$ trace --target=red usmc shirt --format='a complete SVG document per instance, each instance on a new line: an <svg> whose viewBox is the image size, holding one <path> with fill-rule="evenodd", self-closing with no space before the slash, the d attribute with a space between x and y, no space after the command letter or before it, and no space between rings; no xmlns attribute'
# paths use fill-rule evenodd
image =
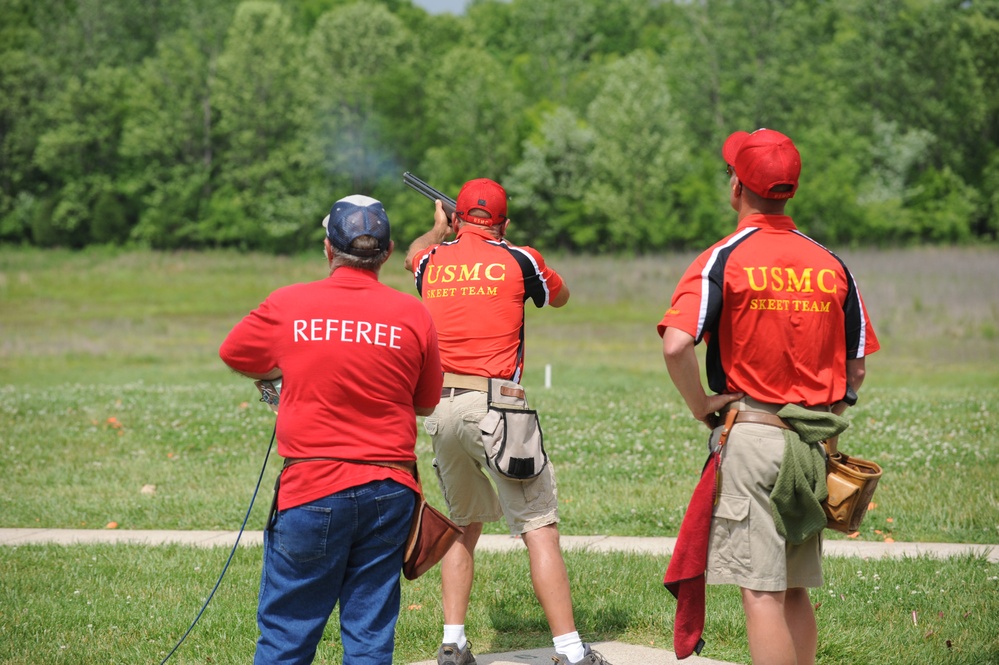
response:
<svg viewBox="0 0 999 665"><path fill-rule="evenodd" d="M563 288L562 278L545 263L540 253L529 247L519 247L493 237L484 228L466 225L459 229L455 240L429 247L414 260L416 287L436 323L441 347L441 360L445 371L461 374L503 378L520 382L524 363L524 305L530 299L538 308L547 305Z"/></svg>
<svg viewBox="0 0 999 665"><path fill-rule="evenodd" d="M781 215L750 215L740 221L737 231L706 250L688 268L677 287L668 310L657 327L661 337L669 326L686 331L698 341L707 340L706 368L709 388L716 393L742 392L759 401L778 404L829 405L841 399L846 391L846 360L862 358L880 348L855 281L845 264L833 253L798 231L790 217Z"/></svg>
<svg viewBox="0 0 999 665"><path fill-rule="evenodd" d="M278 366L283 375L277 426L278 453L285 458L332 457L354 460L415 460L416 424L415 407L433 408L441 398L442 378L436 331L428 312L419 300L380 283L371 271L340 267L328 279L280 288L233 328L219 349L222 360L235 370L263 375ZM293 465L282 474L278 508L287 509L372 480L391 478L416 489L412 475L384 467L333 462L313 462Z"/></svg>

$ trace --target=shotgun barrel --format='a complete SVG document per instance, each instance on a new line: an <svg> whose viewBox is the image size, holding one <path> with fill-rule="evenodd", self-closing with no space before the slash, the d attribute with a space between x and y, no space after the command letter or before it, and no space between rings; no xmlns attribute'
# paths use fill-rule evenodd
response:
<svg viewBox="0 0 999 665"><path fill-rule="evenodd" d="M443 209L449 220L456 209L456 201L444 194L410 172L403 173L403 183L412 188L432 201L437 200L441 200L443 204Z"/></svg>

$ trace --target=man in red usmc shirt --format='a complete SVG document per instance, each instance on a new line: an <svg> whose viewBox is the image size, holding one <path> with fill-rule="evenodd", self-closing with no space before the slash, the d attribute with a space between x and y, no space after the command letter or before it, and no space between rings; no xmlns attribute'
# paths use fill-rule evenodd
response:
<svg viewBox="0 0 999 665"><path fill-rule="evenodd" d="M280 480L276 517L266 531L258 614L259 636L254 663L311 663L332 609L339 604L344 663L376 665L391 663L400 598L400 572L415 503L416 415L429 415L441 397L442 375L437 338L431 317L419 300L379 283L378 272L392 251L389 222L380 202L356 194L336 202L325 222L329 278L280 288L232 329L220 348L221 359L235 371L255 379L282 379L277 425L278 454L287 459Z"/></svg>
<svg viewBox="0 0 999 665"><path fill-rule="evenodd" d="M799 153L790 138L773 130L761 129L751 134L737 131L726 140L722 151L730 173L730 203L738 214L737 230L702 253L685 272L658 327L669 375L694 416L712 428L728 409L773 415L794 404L816 414L816 422L842 412L866 378L865 357L880 348L854 278L839 257L798 231L791 217L784 214L785 204L796 192L801 164ZM817 630L807 587L821 586L821 530L800 544L785 542L770 511L772 492L785 460L785 436L779 425L735 422L723 451L721 490L712 517L706 576L707 583L740 585L753 663L803 665L815 662ZM702 387L695 344L707 341L706 369L710 395Z"/></svg>
<svg viewBox="0 0 999 665"><path fill-rule="evenodd" d="M541 254L532 248L514 246L503 239L508 225L506 192L498 183L484 178L465 182L456 201L456 211L449 221L437 200L434 227L410 245L405 266L415 273L416 285L437 326L445 375L442 401L424 424L433 441L438 476L452 520L466 529L442 560L444 634L437 660L439 665L471 665L475 661L463 629L473 580L474 550L484 523L505 516L512 535L522 535L530 556L532 581L552 632L557 663L606 664L605 660L581 641L575 626L567 573L559 546L557 501L552 463L545 464L538 475L526 480L511 479L487 464L480 425L488 413L488 394L496 379L507 380L502 389L519 394L522 406L527 407L520 381L524 363L524 309L528 299L537 307L561 307L568 301L569 291L559 274L546 264ZM453 232L457 235L451 242L443 242Z"/></svg>

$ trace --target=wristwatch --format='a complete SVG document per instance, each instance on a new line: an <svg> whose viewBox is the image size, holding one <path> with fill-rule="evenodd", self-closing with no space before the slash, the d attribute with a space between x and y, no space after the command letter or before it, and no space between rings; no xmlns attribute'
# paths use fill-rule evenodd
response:
<svg viewBox="0 0 999 665"><path fill-rule="evenodd" d="M858 396L854 389L849 385L847 385L845 396L840 400L849 406L854 406L858 400Z"/></svg>

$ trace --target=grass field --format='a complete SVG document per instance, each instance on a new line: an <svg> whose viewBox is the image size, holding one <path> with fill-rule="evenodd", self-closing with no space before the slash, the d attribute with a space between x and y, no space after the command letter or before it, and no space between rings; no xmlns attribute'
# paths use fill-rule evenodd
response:
<svg viewBox="0 0 999 665"><path fill-rule="evenodd" d="M273 427L273 417L248 381L228 371L217 358L218 345L231 326L278 285L324 277L321 256L277 257L233 253L67 252L0 248L0 442L5 480L0 485L0 527L103 528L112 521L124 529L235 529L242 523ZM999 416L999 249L935 249L841 252L857 277L884 348L868 360L869 377L840 444L845 451L879 461L886 471L859 538L999 544ZM548 257L572 286L572 302L560 311L528 311L527 389L542 414L547 446L558 470L563 534L675 535L705 454L703 428L692 420L666 376L655 326L690 255L636 258ZM170 548L28 546L0 550L0 663L159 662L189 625L219 573L227 553ZM949 562L829 560L826 586L818 591L821 663L999 663L999 569L974 558ZM670 646L674 603L660 585L665 558L571 553L569 559L581 631L587 639L613 639ZM525 583L526 557L483 555L469 630L480 652L551 644ZM253 651L255 598L260 549L238 551L232 569L198 627L171 662L246 663ZM405 588L396 659L403 663L432 657L439 634L438 578L432 573ZM748 661L737 597L725 588L710 589L707 657ZM405 292L416 292L397 255L384 270L383 280ZM417 446L424 477L431 477L429 439L422 434ZM257 499L247 528L260 529L270 496ZM336 641L331 633L318 662L337 662ZM276 457L265 475L263 494L272 486ZM552 386L544 388L544 366L551 366ZM427 495L440 506L435 486Z"/></svg>

